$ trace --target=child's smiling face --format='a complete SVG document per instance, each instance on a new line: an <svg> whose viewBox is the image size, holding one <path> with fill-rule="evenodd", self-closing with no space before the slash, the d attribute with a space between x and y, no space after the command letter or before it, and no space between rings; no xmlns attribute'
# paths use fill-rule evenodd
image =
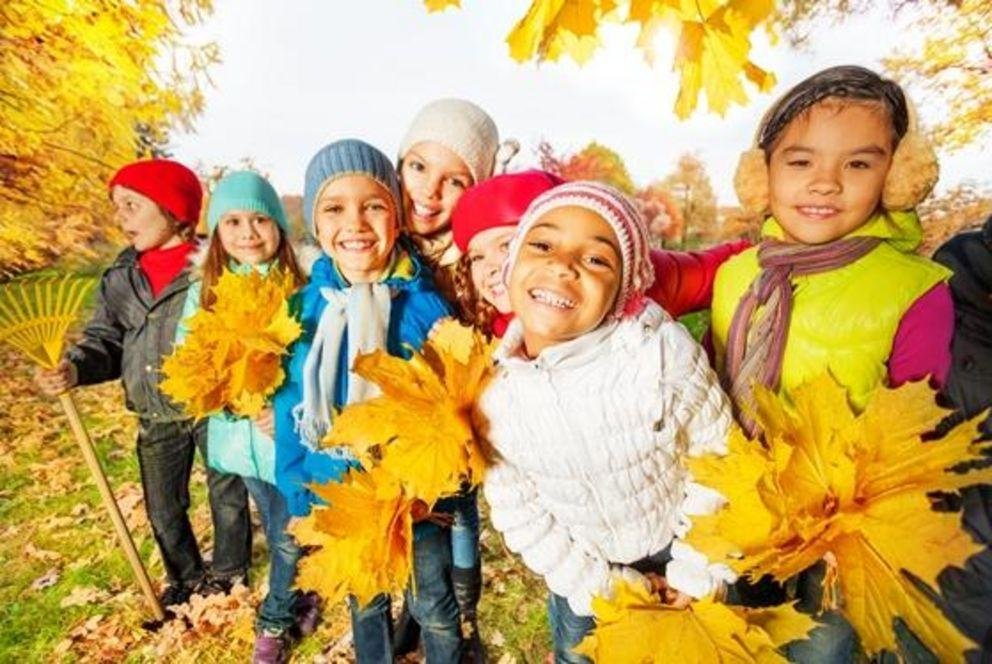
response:
<svg viewBox="0 0 992 664"><path fill-rule="evenodd" d="M789 240L806 244L821 244L841 238L864 224L877 209L891 161L893 149L893 130L887 113L872 105L828 99L812 107L789 124L775 144L769 161L770 209Z"/></svg>
<svg viewBox="0 0 992 664"><path fill-rule="evenodd" d="M341 274L351 283L367 283L376 281L387 270L398 233L396 207L387 189L371 178L361 175L349 175L334 179L322 189L315 204L314 217L317 238L324 252L332 258Z"/></svg>
<svg viewBox="0 0 992 664"><path fill-rule="evenodd" d="M610 224L594 212L578 206L565 206L550 210L539 218L526 233L509 280L509 295L512 309L523 325L525 350L528 356L535 357L545 348L574 339L595 329L602 323L616 300L622 275L622 258L617 238Z"/></svg>
<svg viewBox="0 0 992 664"><path fill-rule="evenodd" d="M179 224L165 215L153 200L133 190L116 184L111 190L111 198L115 211L114 216L129 243L139 253L158 248L168 249L177 246L184 240L179 233Z"/></svg>
<svg viewBox="0 0 992 664"><path fill-rule="evenodd" d="M229 210L221 216L216 229L221 245L229 257L242 264L253 265L270 261L275 255L279 247L280 239L280 229L274 220L259 212L247 210Z"/></svg>
<svg viewBox="0 0 992 664"><path fill-rule="evenodd" d="M473 184L474 180L468 167L457 154L439 143L426 141L413 145L402 158L400 177L402 185L405 222L410 234L426 236L446 229L450 224L452 210L464 191Z"/></svg>
<svg viewBox="0 0 992 664"><path fill-rule="evenodd" d="M516 231L516 226L498 226L481 231L473 236L468 245L467 252L471 269L471 276L474 287L481 297L503 314L510 312L511 308L509 295L502 278L503 266L507 258L509 245Z"/></svg>

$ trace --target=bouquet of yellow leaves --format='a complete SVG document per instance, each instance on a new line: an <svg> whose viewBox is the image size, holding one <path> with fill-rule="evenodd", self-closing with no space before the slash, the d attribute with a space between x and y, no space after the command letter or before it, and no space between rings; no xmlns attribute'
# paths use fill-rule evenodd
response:
<svg viewBox="0 0 992 664"><path fill-rule="evenodd" d="M225 270L213 290L216 300L211 310L200 308L186 323L190 331L184 342L163 363L162 391L184 407L189 415L197 419L226 410L238 416L255 417L260 413L271 396L284 380L282 362L289 345L301 335L302 328L290 313L288 299L294 289L294 281L289 273L276 269L264 275L253 270L243 274Z"/></svg>
<svg viewBox="0 0 992 664"><path fill-rule="evenodd" d="M935 585L938 574L948 566L958 566L982 548L962 528L959 514L933 511L926 493L992 481L992 468L950 473L951 468L981 457L982 449L976 442L976 421L961 424L941 440L924 442L920 436L931 431L946 413L935 404L933 391L923 383L909 384L893 390L878 388L860 416L852 413L845 390L827 375L796 389L790 404L767 389L757 389L757 419L765 433L765 444L748 439L738 429L731 433L728 456L691 459L687 462L695 480L724 494L729 504L714 515L695 517L687 541L714 561L721 561L754 580L768 573L782 582L825 558L832 562L824 597L841 596L839 609L853 625L868 653L897 649L892 620L898 615L941 661L961 661L962 652L974 646L945 617L917 584Z"/></svg>
<svg viewBox="0 0 992 664"><path fill-rule="evenodd" d="M789 642L803 638L816 624L812 618L797 611L790 605L758 609L729 606L708 598L693 602L683 610L663 604L658 595L651 590L648 583L629 580L618 575L613 578L612 597L594 597L592 603L597 627L573 650L598 662L614 664L638 664L672 662L707 664L715 662L787 662L775 649Z"/></svg>
<svg viewBox="0 0 992 664"><path fill-rule="evenodd" d="M378 385L383 395L364 402L348 406L335 418L333 427L323 442L328 445L349 446L366 465L373 463L402 482L411 495L431 505L443 496L458 493L463 479L475 484L481 482L487 463L487 454L477 434L478 424L475 405L492 374L491 348L480 333L451 319L445 319L437 325L422 349L406 361L379 351L356 358L353 371Z"/></svg>
<svg viewBox="0 0 992 664"><path fill-rule="evenodd" d="M412 567L413 517L416 502L392 476L379 469L374 468L368 472L350 469L342 482L310 486L328 506L315 506L309 516L296 522L290 529L300 545L318 547L315 551L301 559L297 579L298 586L316 590L329 602L340 601L350 594L355 596L360 605L366 605L376 594L401 591L406 587Z"/></svg>

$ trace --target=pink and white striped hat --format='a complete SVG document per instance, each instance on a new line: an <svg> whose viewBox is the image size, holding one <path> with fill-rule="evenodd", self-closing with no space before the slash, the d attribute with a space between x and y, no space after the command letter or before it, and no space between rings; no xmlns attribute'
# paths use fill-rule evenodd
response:
<svg viewBox="0 0 992 664"><path fill-rule="evenodd" d="M584 208L598 215L610 225L618 239L622 262L620 286L612 316L618 318L639 314L644 305L644 292L654 281L654 272L650 256L649 236L647 226L635 204L622 192L610 186L595 181L574 181L559 185L542 194L531 203L522 217L508 251L507 261L504 267L504 282L509 283L509 276L516 261L525 236L539 218L554 209L571 206Z"/></svg>

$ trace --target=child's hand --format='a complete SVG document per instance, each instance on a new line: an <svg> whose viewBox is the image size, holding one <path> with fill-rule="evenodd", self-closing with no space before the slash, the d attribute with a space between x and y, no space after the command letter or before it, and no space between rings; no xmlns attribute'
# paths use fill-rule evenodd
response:
<svg viewBox="0 0 992 664"><path fill-rule="evenodd" d="M53 369L37 369L34 378L36 383L43 393L49 396L56 396L67 391L76 385L78 381L77 371L74 364L64 359Z"/></svg>
<svg viewBox="0 0 992 664"><path fill-rule="evenodd" d="M454 522L454 517L451 513L435 512L429 511L429 506L423 501L419 499L414 501L411 510L411 515L414 523L428 521L442 527L451 527Z"/></svg>
<svg viewBox="0 0 992 664"><path fill-rule="evenodd" d="M670 587L665 577L655 573L646 573L645 576L651 584L653 591L659 594L664 604L668 605L675 609L682 609L688 606L692 602L692 597L685 593Z"/></svg>
<svg viewBox="0 0 992 664"><path fill-rule="evenodd" d="M274 415L272 407L264 408L259 415L252 420L258 429L271 438L274 438Z"/></svg>

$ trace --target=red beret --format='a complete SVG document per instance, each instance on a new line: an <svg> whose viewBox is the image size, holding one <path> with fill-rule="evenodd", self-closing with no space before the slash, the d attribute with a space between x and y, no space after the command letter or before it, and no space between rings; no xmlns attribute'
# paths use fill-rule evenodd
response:
<svg viewBox="0 0 992 664"><path fill-rule="evenodd" d="M147 197L168 212L180 222L195 225L199 219L203 194L199 179L193 171L178 162L164 159L154 159L131 163L119 169L108 184L111 189L118 185L137 192Z"/></svg>
<svg viewBox="0 0 992 664"><path fill-rule="evenodd" d="M462 252L466 252L471 239L482 231L501 226L515 226L532 201L538 196L563 182L558 176L541 170L530 170L525 172L499 175L483 181L465 191L458 201L452 213L452 225L454 242Z"/></svg>

